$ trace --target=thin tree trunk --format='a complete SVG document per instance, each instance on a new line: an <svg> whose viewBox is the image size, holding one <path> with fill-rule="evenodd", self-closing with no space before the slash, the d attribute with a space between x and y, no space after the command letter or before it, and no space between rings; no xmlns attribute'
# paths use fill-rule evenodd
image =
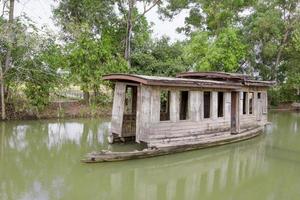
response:
<svg viewBox="0 0 300 200"><path fill-rule="evenodd" d="M124 54L125 60L127 60L129 66L130 66L131 48L131 43L132 27L132 15L134 3L135 0L128 0L128 4L129 10L128 8L127 25L126 35L125 44L125 50Z"/></svg>
<svg viewBox="0 0 300 200"><path fill-rule="evenodd" d="M4 76L10 67L11 63L11 53L12 49L13 31L13 23L14 15L13 17L14 11L14 4L15 0L10 0L9 8L9 12L8 29L8 36L9 36L7 53L6 55L4 69L0 65L1 69L1 75L0 73L1 81L1 97L2 115L2 120L6 119L6 114L5 97L5 90L4 92L5 84L5 78Z"/></svg>
<svg viewBox="0 0 300 200"><path fill-rule="evenodd" d="M5 120L6 118L6 113L5 102L4 93L5 95L4 88L4 84L3 69L1 65L0 66L0 70L1 86L1 116L2 120Z"/></svg>
<svg viewBox="0 0 300 200"><path fill-rule="evenodd" d="M286 44L288 37L289 32L289 28L287 28L284 34L281 45L279 48L279 50L277 54L276 60L273 73L275 80L278 81L277 73L278 69L277 69L279 65L281 59L282 53Z"/></svg>
<svg viewBox="0 0 300 200"><path fill-rule="evenodd" d="M83 95L85 104L88 105L89 105L90 99L90 95L88 91L83 91Z"/></svg>
<svg viewBox="0 0 300 200"><path fill-rule="evenodd" d="M144 10L142 14L137 16L134 20L132 15L134 7L136 0L128 0L128 8L127 25L125 43L125 51L124 56L126 61L127 60L129 66L131 66L130 57L131 59L131 43L132 29L135 24L135 22L139 20L148 12L158 4L161 0L154 0L152 4L148 8L144 7Z"/></svg>
<svg viewBox="0 0 300 200"><path fill-rule="evenodd" d="M11 55L13 35L13 23L14 5L14 1L16 0L10 0L9 11L9 15L8 26L9 24L8 32L9 38L8 43L8 48L6 56L5 63L4 73L9 69L11 62Z"/></svg>

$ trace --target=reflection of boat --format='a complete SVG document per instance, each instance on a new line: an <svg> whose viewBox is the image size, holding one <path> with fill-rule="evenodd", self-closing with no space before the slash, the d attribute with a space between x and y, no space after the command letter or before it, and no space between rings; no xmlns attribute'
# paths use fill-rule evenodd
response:
<svg viewBox="0 0 300 200"><path fill-rule="evenodd" d="M125 142L131 139L138 143L142 143L147 145L148 149L143 151L123 152L101 152L88 154L85 161L92 162L111 161L150 157L212 146L220 145L234 142L250 138L259 134L258 131L262 130L267 121L267 88L273 85L273 82L252 80L247 75L216 72L190 72L177 75L177 78L135 75L119 74L108 75L103 79L115 81L114 99L113 104L110 136L108 142L113 143L119 141Z"/></svg>
<svg viewBox="0 0 300 200"><path fill-rule="evenodd" d="M172 153L182 152L187 151L204 148L220 145L236 142L252 138L260 134L262 130L262 127L258 127L250 130L246 130L238 135L233 135L229 133L225 134L223 133L221 136L210 139L203 140L201 143L197 142L178 146L164 147L156 149L146 149L142 151L120 152L103 151L99 152L93 152L87 155L85 159L81 160L84 162L89 163L116 161L127 160L143 158L166 155Z"/></svg>
<svg viewBox="0 0 300 200"><path fill-rule="evenodd" d="M204 149L200 151L191 151L170 156L164 156L147 159L131 161L125 163L117 162L105 163L104 165L90 166L88 169L92 170L92 173L86 173L81 177L82 181L93 182L92 190L96 192L93 194L101 199L154 199L167 199L165 200L186 199L193 200L200 199L251 199L252 196L248 193L250 183L250 192L252 188L259 189L262 185L263 179L265 182L265 175L270 173L265 156L266 135L263 135L243 142L222 146L215 148ZM247 192L247 198L245 196Z"/></svg>

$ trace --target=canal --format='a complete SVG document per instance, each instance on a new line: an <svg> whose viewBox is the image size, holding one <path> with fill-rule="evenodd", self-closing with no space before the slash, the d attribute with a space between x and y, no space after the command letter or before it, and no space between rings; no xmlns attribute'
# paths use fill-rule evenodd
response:
<svg viewBox="0 0 300 200"><path fill-rule="evenodd" d="M85 153L101 149L122 150L134 149L135 145L120 145L108 146L106 139L109 127L109 119L79 119L57 120L18 121L0 122L0 200L66 199L107 199L118 200L122 199L135 200L150 199L148 200L165 199L170 200L213 199L232 200L237 199L250 200L257 199L280 200L284 199L295 200L300 198L300 113L280 112L271 112L268 116L273 125L267 129L263 135L251 140L218 147L147 159L112 163L84 164L79 161Z"/></svg>

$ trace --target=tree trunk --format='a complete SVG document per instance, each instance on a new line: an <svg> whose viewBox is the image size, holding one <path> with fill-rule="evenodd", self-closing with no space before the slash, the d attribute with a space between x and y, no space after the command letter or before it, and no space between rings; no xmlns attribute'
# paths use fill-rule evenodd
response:
<svg viewBox="0 0 300 200"><path fill-rule="evenodd" d="M279 64L280 62L281 56L285 46L286 45L289 33L289 29L288 27L285 31L281 44L278 51L275 64L273 73L276 83L278 80L277 73Z"/></svg>
<svg viewBox="0 0 300 200"><path fill-rule="evenodd" d="M13 41L12 43L13 37L13 21L14 15L13 17L14 11L14 4L15 0L10 0L9 9L9 13L8 28L9 26L8 32L8 36L9 36L7 53L6 55L4 68L3 69L1 65L0 67L1 67L0 79L1 77L1 99L2 115L2 120L6 119L6 114L5 95L5 78L4 76L7 71L10 67L11 63L11 55L12 47Z"/></svg>
<svg viewBox="0 0 300 200"><path fill-rule="evenodd" d="M83 91L83 95L85 104L88 105L89 105L90 97L90 95L88 91Z"/></svg>
<svg viewBox="0 0 300 200"><path fill-rule="evenodd" d="M127 20L127 26L125 42L125 51L124 56L126 61L127 60L129 66L131 65L130 61L131 53L131 43L132 27L132 15L134 3L135 0L128 0L128 7L129 5Z"/></svg>
<svg viewBox="0 0 300 200"><path fill-rule="evenodd" d="M8 48L6 56L4 69L3 74L10 68L11 62L11 55L13 35L13 22L14 6L14 0L10 0L9 11L8 30Z"/></svg>
<svg viewBox="0 0 300 200"><path fill-rule="evenodd" d="M1 95L0 93L1 97L1 116L2 120L5 120L6 118L5 98L4 95L5 95L4 88L4 84L3 69L1 65L0 66L0 70L1 86Z"/></svg>

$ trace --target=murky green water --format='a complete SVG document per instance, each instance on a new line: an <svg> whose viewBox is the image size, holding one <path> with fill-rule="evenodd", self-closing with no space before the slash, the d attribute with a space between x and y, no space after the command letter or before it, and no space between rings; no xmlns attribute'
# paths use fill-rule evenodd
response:
<svg viewBox="0 0 300 200"><path fill-rule="evenodd" d="M79 161L85 153L94 150L111 148L115 150L123 150L134 147L121 145L109 147L106 141L106 136L109 126L108 120L95 119L67 120L18 121L1 123L0 130L0 199L20 199L25 200L42 199L135 199L139 200L146 199L179 199L219 199L226 200L241 199L245 200L262 199L271 200L275 199L282 200L300 199L300 113L271 113L269 119L274 125L267 130L263 136L247 141L225 146L147 159L114 163L92 164L84 164Z"/></svg>

